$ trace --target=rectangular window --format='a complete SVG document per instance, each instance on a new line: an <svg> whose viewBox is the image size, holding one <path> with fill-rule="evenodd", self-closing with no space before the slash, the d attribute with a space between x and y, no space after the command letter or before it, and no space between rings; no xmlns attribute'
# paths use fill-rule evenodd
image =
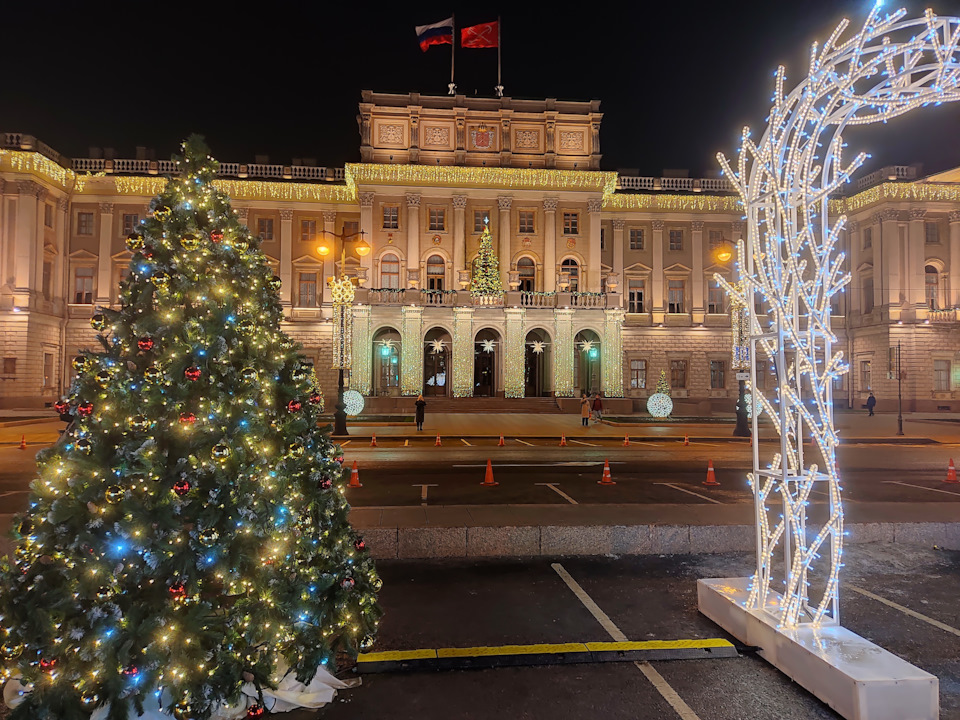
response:
<svg viewBox="0 0 960 720"><path fill-rule="evenodd" d="M489 210L483 209L483 210L474 210L474 233L482 233L489 221Z"/></svg>
<svg viewBox="0 0 960 720"><path fill-rule="evenodd" d="M53 206L49 204L44 204L44 223L45 227L52 228L53 226Z"/></svg>
<svg viewBox="0 0 960 720"><path fill-rule="evenodd" d="M317 307L317 273L313 272L311 273L299 273L299 287L298 307Z"/></svg>
<svg viewBox="0 0 960 720"><path fill-rule="evenodd" d="M629 249L634 250L644 250L644 231L640 228L631 228L629 231Z"/></svg>
<svg viewBox="0 0 960 720"><path fill-rule="evenodd" d="M679 229L671 229L669 232L669 251L683 251L683 230Z"/></svg>
<svg viewBox="0 0 960 720"><path fill-rule="evenodd" d="M563 233L566 235L575 235L579 234L579 213L571 212L563 212Z"/></svg>
<svg viewBox="0 0 960 720"><path fill-rule="evenodd" d="M531 234L535 233L535 226L534 221L535 213L532 211L519 211L518 216L518 232L522 234Z"/></svg>
<svg viewBox="0 0 960 720"><path fill-rule="evenodd" d="M864 313L871 313L874 307L874 285L872 276L867 276L862 278L862 305Z"/></svg>
<svg viewBox="0 0 960 720"><path fill-rule="evenodd" d="M925 222L925 242L928 244L939 244L939 227L937 222Z"/></svg>
<svg viewBox="0 0 960 720"><path fill-rule="evenodd" d="M382 229L399 229L399 207L395 205L386 205L382 207Z"/></svg>
<svg viewBox="0 0 960 720"><path fill-rule="evenodd" d="M80 212L77 214L76 227L76 235L93 235L94 229L94 214L91 212Z"/></svg>
<svg viewBox="0 0 960 720"><path fill-rule="evenodd" d="M429 208L429 230L434 231L445 231L445 210L442 208Z"/></svg>
<svg viewBox="0 0 960 720"><path fill-rule="evenodd" d="M950 361L945 359L938 359L934 361L934 391L939 392L950 392Z"/></svg>
<svg viewBox="0 0 960 720"><path fill-rule="evenodd" d="M52 387L54 383L54 354L45 352L43 356L43 387L48 388Z"/></svg>
<svg viewBox="0 0 960 720"><path fill-rule="evenodd" d="M685 280L668 280L668 313L685 313Z"/></svg>
<svg viewBox="0 0 960 720"><path fill-rule="evenodd" d="M43 263L42 278L42 294L45 299L50 300L52 292L52 286L53 264L51 260L45 260Z"/></svg>
<svg viewBox="0 0 960 720"><path fill-rule="evenodd" d="M124 237L125 237L133 233L137 228L139 224L139 218L138 214L124 213L122 217L122 232Z"/></svg>
<svg viewBox="0 0 960 720"><path fill-rule="evenodd" d="M628 313L644 313L644 298L645 280L630 279L628 290Z"/></svg>
<svg viewBox="0 0 960 720"><path fill-rule="evenodd" d="M398 257L392 254L389 254L382 257L380 265L381 277L381 288L392 289L399 289L400 267L400 263Z"/></svg>
<svg viewBox="0 0 960 720"><path fill-rule="evenodd" d="M710 314L724 314L726 311L726 293L720 284L715 280L710 280L708 287L708 305L707 312Z"/></svg>
<svg viewBox="0 0 960 720"><path fill-rule="evenodd" d="M630 389L646 389L646 360L642 359L630 360Z"/></svg>
<svg viewBox="0 0 960 720"><path fill-rule="evenodd" d="M670 362L671 389L685 389L687 385L687 360L683 359L675 359Z"/></svg>
<svg viewBox="0 0 960 720"><path fill-rule="evenodd" d="M359 221L344 221L342 229L342 235L346 238L352 238L359 241Z"/></svg>
<svg viewBox="0 0 960 720"><path fill-rule="evenodd" d="M93 267L77 267L74 273L74 297L73 302L76 304L93 304L94 271Z"/></svg>
<svg viewBox="0 0 960 720"><path fill-rule="evenodd" d="M3 375L16 375L16 357L5 357L3 360Z"/></svg>
<svg viewBox="0 0 960 720"><path fill-rule="evenodd" d="M872 246L872 228L867 227L863 229L863 241L862 245L863 249L870 249Z"/></svg>
<svg viewBox="0 0 960 720"><path fill-rule="evenodd" d="M710 360L710 385L711 389L725 389L726 387L725 360Z"/></svg>
<svg viewBox="0 0 960 720"><path fill-rule="evenodd" d="M709 249L712 255L717 248L719 247L723 240L722 231L713 229L708 231L709 243Z"/></svg>
<svg viewBox="0 0 960 720"><path fill-rule="evenodd" d="M317 221L314 219L301 219L301 242L313 242L316 240L317 232Z"/></svg>
<svg viewBox="0 0 960 720"><path fill-rule="evenodd" d="M860 363L860 391L866 391L870 390L872 386L871 369L871 360L862 360Z"/></svg>
<svg viewBox="0 0 960 720"><path fill-rule="evenodd" d="M273 241L274 237L274 218L257 218L257 233L261 242L266 241Z"/></svg>

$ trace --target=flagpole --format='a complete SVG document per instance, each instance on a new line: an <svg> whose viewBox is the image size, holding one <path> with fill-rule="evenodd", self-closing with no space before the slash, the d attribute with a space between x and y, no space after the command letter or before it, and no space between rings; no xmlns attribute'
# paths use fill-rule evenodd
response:
<svg viewBox="0 0 960 720"><path fill-rule="evenodd" d="M503 97L503 88L501 78L501 52L502 30L502 25L500 16L498 16L497 23L497 39L498 61L498 70L497 85L495 89L498 97Z"/></svg>
<svg viewBox="0 0 960 720"><path fill-rule="evenodd" d="M451 73L450 82L448 85L448 95L455 95L456 86L454 81L455 59L456 33L455 15L451 14L451 18L453 22L453 35L451 45Z"/></svg>

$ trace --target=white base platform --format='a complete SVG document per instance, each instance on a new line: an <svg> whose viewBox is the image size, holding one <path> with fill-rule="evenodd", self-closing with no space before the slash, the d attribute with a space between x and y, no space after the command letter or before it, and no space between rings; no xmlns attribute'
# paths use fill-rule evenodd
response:
<svg viewBox="0 0 960 720"><path fill-rule="evenodd" d="M700 611L743 643L761 648L759 655L849 720L937 720L939 716L939 691L937 678L842 627L831 626L777 630L775 622L768 613L746 609L748 578L702 579L698 581L698 602ZM780 597L775 595L773 602L778 604Z"/></svg>

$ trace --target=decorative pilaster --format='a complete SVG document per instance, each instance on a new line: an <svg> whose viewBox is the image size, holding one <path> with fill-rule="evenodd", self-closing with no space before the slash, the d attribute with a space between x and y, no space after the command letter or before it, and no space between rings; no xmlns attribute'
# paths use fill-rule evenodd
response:
<svg viewBox="0 0 960 720"><path fill-rule="evenodd" d="M279 276L281 280L280 299L283 306L288 307L292 305L292 222L294 213L292 209L279 209L281 219L280 228L280 259Z"/></svg>
<svg viewBox="0 0 960 720"><path fill-rule="evenodd" d="M464 195L454 195L452 199L454 211L453 216L453 259L454 281L458 272L465 269L465 235L466 231L465 222L465 211L467 203L467 197Z"/></svg>
<svg viewBox="0 0 960 720"><path fill-rule="evenodd" d="M372 389L372 348L371 325L371 307L367 305L356 305L352 307L353 317L353 340L352 363L349 381L350 388L355 390L365 396L370 396Z"/></svg>
<svg viewBox="0 0 960 720"><path fill-rule="evenodd" d="M112 275L112 266L113 214L114 204L102 201L99 205L99 226L98 275L96 298L96 304L107 305L111 304L111 291L113 286Z"/></svg>
<svg viewBox="0 0 960 720"><path fill-rule="evenodd" d="M409 396L418 396L423 390L423 353L422 316L423 308L419 306L403 306L402 311L402 320L401 335L402 339L401 394Z"/></svg>
<svg viewBox="0 0 960 720"><path fill-rule="evenodd" d="M319 279L319 284L322 288L322 300L321 304L327 304L332 302L331 291L328 283L328 279L336 275L336 263L340 256L334 251L321 259L322 263L321 277ZM336 229L336 211L323 211L323 229L325 233L332 233L324 238L329 243L332 248L336 247L336 243L335 239L332 235Z"/></svg>
<svg viewBox="0 0 960 720"><path fill-rule="evenodd" d="M587 287L580 289L592 292L601 292L601 222L602 200L598 198L590 198L587 203L588 223L589 233L588 237L589 255L587 273Z"/></svg>
<svg viewBox="0 0 960 720"><path fill-rule="evenodd" d="M624 390L622 338L622 326L624 318L624 310L617 308L604 310L604 333L602 343L602 387L605 397L623 397Z"/></svg>
<svg viewBox="0 0 960 720"><path fill-rule="evenodd" d="M860 288L860 276L858 270L863 252L862 247L862 240L859 223L854 220L850 220L846 224L848 242L847 249L850 259L849 268L851 272L855 290L848 285L844 293L846 297L846 311L850 316L857 317L862 313L862 292Z"/></svg>
<svg viewBox="0 0 960 720"><path fill-rule="evenodd" d="M925 217L927 212L926 208L911 208L909 213L910 219L907 237L907 250L906 255L909 269L905 273L907 298L917 314L917 320L925 320L929 308L926 300L925 281Z"/></svg>
<svg viewBox="0 0 960 720"><path fill-rule="evenodd" d="M654 219L652 222L653 236L652 240L653 266L651 277L652 319L654 324L662 324L664 320L664 307L663 242L664 221L660 219Z"/></svg>
<svg viewBox="0 0 960 720"><path fill-rule="evenodd" d="M704 248L703 235L704 221L694 220L691 225L692 263L692 319L695 324L702 324L705 319L704 288L705 279L704 274Z"/></svg>
<svg viewBox="0 0 960 720"><path fill-rule="evenodd" d="M373 211L375 200L375 192L359 192L358 197L360 205L360 228L361 232L365 233L365 240L373 247L374 235ZM361 259L361 266L367 268L367 276L369 280L369 286L375 287L379 286L379 278L374 276L372 271L374 255L372 250L367 256Z"/></svg>
<svg viewBox="0 0 960 720"><path fill-rule="evenodd" d="M881 298L881 304L889 304L891 320L898 320L900 316L900 307L902 302L901 291L903 278L900 263L899 211L891 208L880 212L882 253L883 259L883 275L878 278L875 271L874 281L876 286L886 280L887 286L886 297Z"/></svg>
<svg viewBox="0 0 960 720"><path fill-rule="evenodd" d="M514 398L524 398L525 383L524 379L525 359L525 308L504 308L506 330L504 348L504 385L505 397Z"/></svg>
<svg viewBox="0 0 960 720"><path fill-rule="evenodd" d="M508 272L510 267L511 255L510 251L511 243L511 217L512 197L500 196L498 200L499 213L498 234L499 238L498 251L501 286L508 289Z"/></svg>
<svg viewBox="0 0 960 720"><path fill-rule="evenodd" d="M559 397L573 397L574 391L573 371L574 367L574 352L573 319L575 310L557 308L555 312L555 328L553 354L555 395Z"/></svg>
<svg viewBox="0 0 960 720"><path fill-rule="evenodd" d="M410 270L417 271L419 268L419 258L420 252L419 248L420 240L420 211L421 195L409 193L406 195L407 211L407 263L408 275Z"/></svg>
<svg viewBox="0 0 960 720"><path fill-rule="evenodd" d="M625 219L617 217L613 219L612 223L613 229L613 262L612 271L617 277L617 281L619 284L620 306L622 307L624 293L628 291L624 274L624 239Z"/></svg>
<svg viewBox="0 0 960 720"><path fill-rule="evenodd" d="M557 274L558 270L556 256L556 212L558 204L558 198L543 198L544 220L544 266L543 291L548 292L556 291Z"/></svg>
<svg viewBox="0 0 960 720"><path fill-rule="evenodd" d="M950 242L949 251L949 293L947 297L950 307L956 308L960 306L960 211L955 210L948 213Z"/></svg>
<svg viewBox="0 0 960 720"><path fill-rule="evenodd" d="M452 354L453 370L453 391L454 397L472 397L474 384L474 353L473 330L472 324L474 309L465 307L455 307L453 311L454 315L454 330Z"/></svg>

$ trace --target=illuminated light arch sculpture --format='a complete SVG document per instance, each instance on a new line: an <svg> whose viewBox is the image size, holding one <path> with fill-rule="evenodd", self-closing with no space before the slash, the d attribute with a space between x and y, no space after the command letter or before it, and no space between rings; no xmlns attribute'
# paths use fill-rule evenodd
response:
<svg viewBox="0 0 960 720"><path fill-rule="evenodd" d="M812 46L808 76L790 94L784 94L784 67L778 68L768 127L756 144L745 127L735 169L722 153L717 159L743 199L748 229L746 242L737 244L741 284L733 285L715 275L735 301L752 310L758 293L768 314L761 318L749 312L749 347L751 360L760 353L775 364L778 388L756 395L780 435L780 448L771 465L760 468L756 414L753 419L753 471L748 478L754 492L757 535L757 566L746 607L774 614L780 627L839 625L839 573L842 553L843 511L836 453L838 438L833 422L832 380L849 370L831 327L830 298L850 282L836 244L847 217L830 218L828 200L868 158L862 153L844 166L842 133L847 126L884 122L922 106L960 100L960 18L935 16L929 9L923 18L905 19L905 9L883 16L878 2L858 33L846 40L840 39L850 23L842 20L822 48ZM806 507L815 484L827 490L829 517L820 528L807 529ZM781 543L784 554L782 601L773 604L773 558ZM822 592L810 597L808 581L815 571L822 580ZM770 520L776 494L780 495L782 518ZM816 457L808 458L802 443L806 437L813 441ZM756 363L751 361L751 387L756 388Z"/></svg>

